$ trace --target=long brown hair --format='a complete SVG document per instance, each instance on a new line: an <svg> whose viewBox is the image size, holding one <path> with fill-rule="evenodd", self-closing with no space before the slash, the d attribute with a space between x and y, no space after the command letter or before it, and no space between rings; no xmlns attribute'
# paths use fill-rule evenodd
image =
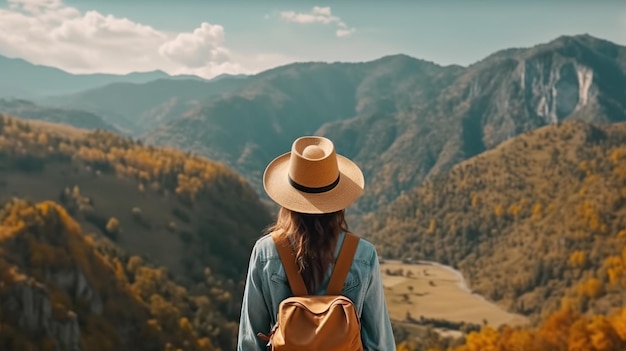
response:
<svg viewBox="0 0 626 351"><path fill-rule="evenodd" d="M337 239L340 233L349 231L345 216L345 210L324 214L306 214L297 212L281 207L275 224L267 230L271 231L277 231L282 235L287 235L294 246L297 266L309 293L314 294L321 284L329 266L334 260L334 255Z"/></svg>

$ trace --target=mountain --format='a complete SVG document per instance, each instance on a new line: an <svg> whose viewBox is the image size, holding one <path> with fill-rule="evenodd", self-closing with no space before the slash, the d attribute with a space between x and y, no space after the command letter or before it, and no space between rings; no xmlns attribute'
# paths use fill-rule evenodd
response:
<svg viewBox="0 0 626 351"><path fill-rule="evenodd" d="M65 94L81 91L116 82L141 83L171 77L163 71L137 72L124 75L106 74L72 74L56 68L33 64L22 59L0 56L0 75L2 79L0 83L0 97L32 99L43 96Z"/></svg>
<svg viewBox="0 0 626 351"><path fill-rule="evenodd" d="M560 38L531 48L507 50L494 54L468 67L452 66L444 67L402 55L391 56L367 63L308 63L294 64L267 71L247 79L246 85L231 93L221 95L186 113L147 132L145 138L147 142L189 149L227 163L246 176L255 188L260 191L260 178L265 165L278 154L289 150L291 141L298 136L306 134L326 135L335 141L338 151L354 159L363 169L369 186L354 211L369 212L391 202L404 191L408 191L427 179L518 134L543 126L571 119L602 123L611 123L626 120L626 73L624 62L626 48L586 35Z"/></svg>
<svg viewBox="0 0 626 351"><path fill-rule="evenodd" d="M241 277L246 267L249 250L261 231L270 221L268 213L248 184L237 174L223 165L180 151L143 146L138 142L103 131L89 132L84 130L59 127L53 129L50 125L4 117L0 129L2 144L0 155L0 199L9 199L13 196L39 201L56 200L84 227L109 237L127 251L149 256L155 262L188 281L202 277L202 270L207 267L232 278ZM228 257L221 257L224 247L230 247Z"/></svg>
<svg viewBox="0 0 626 351"><path fill-rule="evenodd" d="M119 130L105 121L99 116L88 112L71 109L63 109L40 106L26 100L12 99L4 99L0 98L0 113L12 115L27 119L39 120L56 123L60 123L83 129L93 130L97 129L122 134Z"/></svg>
<svg viewBox="0 0 626 351"><path fill-rule="evenodd" d="M376 61L356 64L344 63L311 63L295 64L268 71L248 79L248 84L234 92L214 98L196 111L161 125L146 135L146 142L191 149L208 157L225 162L246 176L259 190L261 175L266 164L274 157L289 150L294 139L299 136L309 134L326 134L323 127L339 121L356 120L362 129L352 129L334 137L340 152L358 158L356 147L351 147L356 135L368 134L376 119L392 121L396 118L401 119L397 111L408 108L411 103L405 92L421 84L428 88L413 99L418 103L426 103L438 89L450 83L462 69L447 68L401 55L386 57ZM373 133L371 148L363 153L374 155L398 137L393 131L385 135L384 130ZM365 165L366 176L371 176L372 170ZM375 145L376 138L381 140Z"/></svg>
<svg viewBox="0 0 626 351"><path fill-rule="evenodd" d="M90 132L81 129L0 115L0 205L0 268L2 301L7 301L0 317L0 349L51 348L58 344L64 349L112 350L125 349L150 350L177 347L193 350L231 350L235 343L240 302L249 253L254 243L271 220L267 210L243 178L224 165L180 151L144 146L139 142L102 131Z"/></svg>
<svg viewBox="0 0 626 351"><path fill-rule="evenodd" d="M595 125L580 121L570 121L527 132L428 180L423 186L405 194L383 210L366 218L357 229L376 243L383 257L433 260L454 266L462 272L472 290L510 309L539 319L557 310L563 297L571 298L578 297L581 310L603 313L623 304L624 277L620 278L621 256L626 253L626 228L624 220L626 213L626 123Z"/></svg>
<svg viewBox="0 0 626 351"><path fill-rule="evenodd" d="M80 109L103 116L109 123L126 132L139 137L155 126L172 121L200 107L206 101L215 96L237 89L246 83L246 76L235 76L223 75L210 80L178 78L174 79L160 79L143 83L118 82L68 95L43 98L37 100L42 104L64 108Z"/></svg>
<svg viewBox="0 0 626 351"><path fill-rule="evenodd" d="M575 119L598 122L612 122L626 120L625 94L626 78L625 71L605 52L593 50L577 37L564 37L545 45L512 53L508 51L506 57L497 54L465 69L451 84L434 92L427 103L418 103L411 97L409 107L394 113L392 117L366 120L358 117L320 130L338 142L338 147L349 150L348 155L354 155L366 168L371 191L362 199L368 209L391 201L403 191L408 191L429 177L448 169L458 162L479 154L518 134L546 125L569 119ZM408 95L419 95L432 86L416 85ZM371 149L371 140L386 138L390 141L386 144L380 142L381 147ZM626 48L612 45L612 49L624 53Z"/></svg>
<svg viewBox="0 0 626 351"><path fill-rule="evenodd" d="M510 138L539 127L571 119L602 123L620 122L626 119L626 48L588 35L561 36L550 42L527 48L506 49L495 53L468 67L439 65L403 55L395 55L368 62L354 63L296 63L276 68L251 76L227 76L208 81L179 79L163 79L140 84L116 83L72 94L43 99L38 103L65 109L77 109L96 114L123 132L155 145L178 147L223 162L245 176L256 191L262 194L261 177L264 168L273 157L288 150L295 137L307 134L325 135L333 140L339 152L353 159L363 168L368 185L365 193L353 209L354 214L374 212L429 178Z"/></svg>
<svg viewBox="0 0 626 351"><path fill-rule="evenodd" d="M83 232L80 226L59 204L49 201L34 203L14 198L0 208L0 275L1 279L0 296L3 302L0 318L0 346L4 350L86 350L103 351L126 350L172 350L180 348L197 351L228 350L233 349L237 326L225 316L219 306L228 303L226 286L210 275L197 293L191 294L183 287L173 282L164 269L147 264L140 257L128 255L101 238Z"/></svg>

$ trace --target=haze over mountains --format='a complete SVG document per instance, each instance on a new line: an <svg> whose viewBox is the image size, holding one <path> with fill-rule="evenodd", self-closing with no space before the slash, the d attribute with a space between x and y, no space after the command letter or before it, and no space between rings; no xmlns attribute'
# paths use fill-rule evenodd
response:
<svg viewBox="0 0 626 351"><path fill-rule="evenodd" d="M171 77L164 72L159 71L140 73L132 73L127 75L93 74L75 75L56 68L32 64L22 59L0 56L0 75L2 79L0 83L0 95L19 98L31 98L41 96L72 93L120 81L135 83L141 83L157 79Z"/></svg>
<svg viewBox="0 0 626 351"><path fill-rule="evenodd" d="M54 106L61 108L76 108L102 115L106 119L121 129L136 136L140 136L156 126L183 117L198 108L211 98L241 88L245 82L245 76L233 76L225 75L208 81L201 79L160 79L140 84L125 82L119 82L69 95L55 96L40 99L42 104Z"/></svg>
<svg viewBox="0 0 626 351"><path fill-rule="evenodd" d="M89 129L97 129L114 132L121 134L122 132L111 124L103 120L103 118L92 113L81 110L71 109L63 109L38 105L28 100L16 99L6 99L0 98L0 111L11 115L18 116L23 118L65 124L80 128Z"/></svg>
<svg viewBox="0 0 626 351"><path fill-rule="evenodd" d="M224 162L243 174L259 192L263 168L275 155L289 150L292 139L302 134L323 134L333 139L339 151L354 159L364 168L369 190L358 204L358 211L372 211L394 200L399 194L418 185L425 179L525 131L567 119L578 119L593 122L612 122L625 120L626 94L622 88L626 80L626 48L588 35L560 37L548 43L525 49L509 49L498 52L468 67L439 65L402 55L388 56L371 62L355 63L298 63L276 68L253 76L227 77L210 81L161 79L148 82L118 82L66 95L35 99L41 105L65 109L78 109L97 115L120 130L154 144L179 147Z"/></svg>

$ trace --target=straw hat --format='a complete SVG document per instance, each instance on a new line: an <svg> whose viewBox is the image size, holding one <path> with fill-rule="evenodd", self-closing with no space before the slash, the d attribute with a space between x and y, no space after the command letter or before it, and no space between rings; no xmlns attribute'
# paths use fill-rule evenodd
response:
<svg viewBox="0 0 626 351"><path fill-rule="evenodd" d="M291 152L282 155L274 159L266 168L263 179L265 189L270 198L280 205L295 212L314 214L327 213L338 211L347 207L352 203L362 194L364 187L364 178L362 172L356 164L347 158L336 153L334 145L330 139L317 136L303 136L294 141Z"/></svg>

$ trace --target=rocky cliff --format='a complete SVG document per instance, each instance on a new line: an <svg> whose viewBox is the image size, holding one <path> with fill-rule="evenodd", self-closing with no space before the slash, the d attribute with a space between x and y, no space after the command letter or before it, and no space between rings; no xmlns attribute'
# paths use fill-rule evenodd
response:
<svg viewBox="0 0 626 351"><path fill-rule="evenodd" d="M54 315L51 299L49 292L45 285L31 278L20 282L15 282L7 296L4 297L4 304L2 308L9 314L14 314L17 318L17 327L27 333L42 334L55 345L54 349L77 351L81 349L79 345L80 337L80 329L77 316L73 311L67 311L62 315ZM54 278L50 282L55 283Z"/></svg>
<svg viewBox="0 0 626 351"><path fill-rule="evenodd" d="M162 270L145 267L139 258L111 256L115 246L98 248L92 236L86 236L63 208L52 202L33 203L15 199L0 210L0 323L0 350L88 351L121 350L172 350L183 347L187 350L203 351L220 350L213 343L220 343L227 349L232 343L232 329L219 311L210 293L198 298L187 294L185 289L172 283ZM203 325L203 330L195 329L197 325ZM221 294L225 293L213 286Z"/></svg>

